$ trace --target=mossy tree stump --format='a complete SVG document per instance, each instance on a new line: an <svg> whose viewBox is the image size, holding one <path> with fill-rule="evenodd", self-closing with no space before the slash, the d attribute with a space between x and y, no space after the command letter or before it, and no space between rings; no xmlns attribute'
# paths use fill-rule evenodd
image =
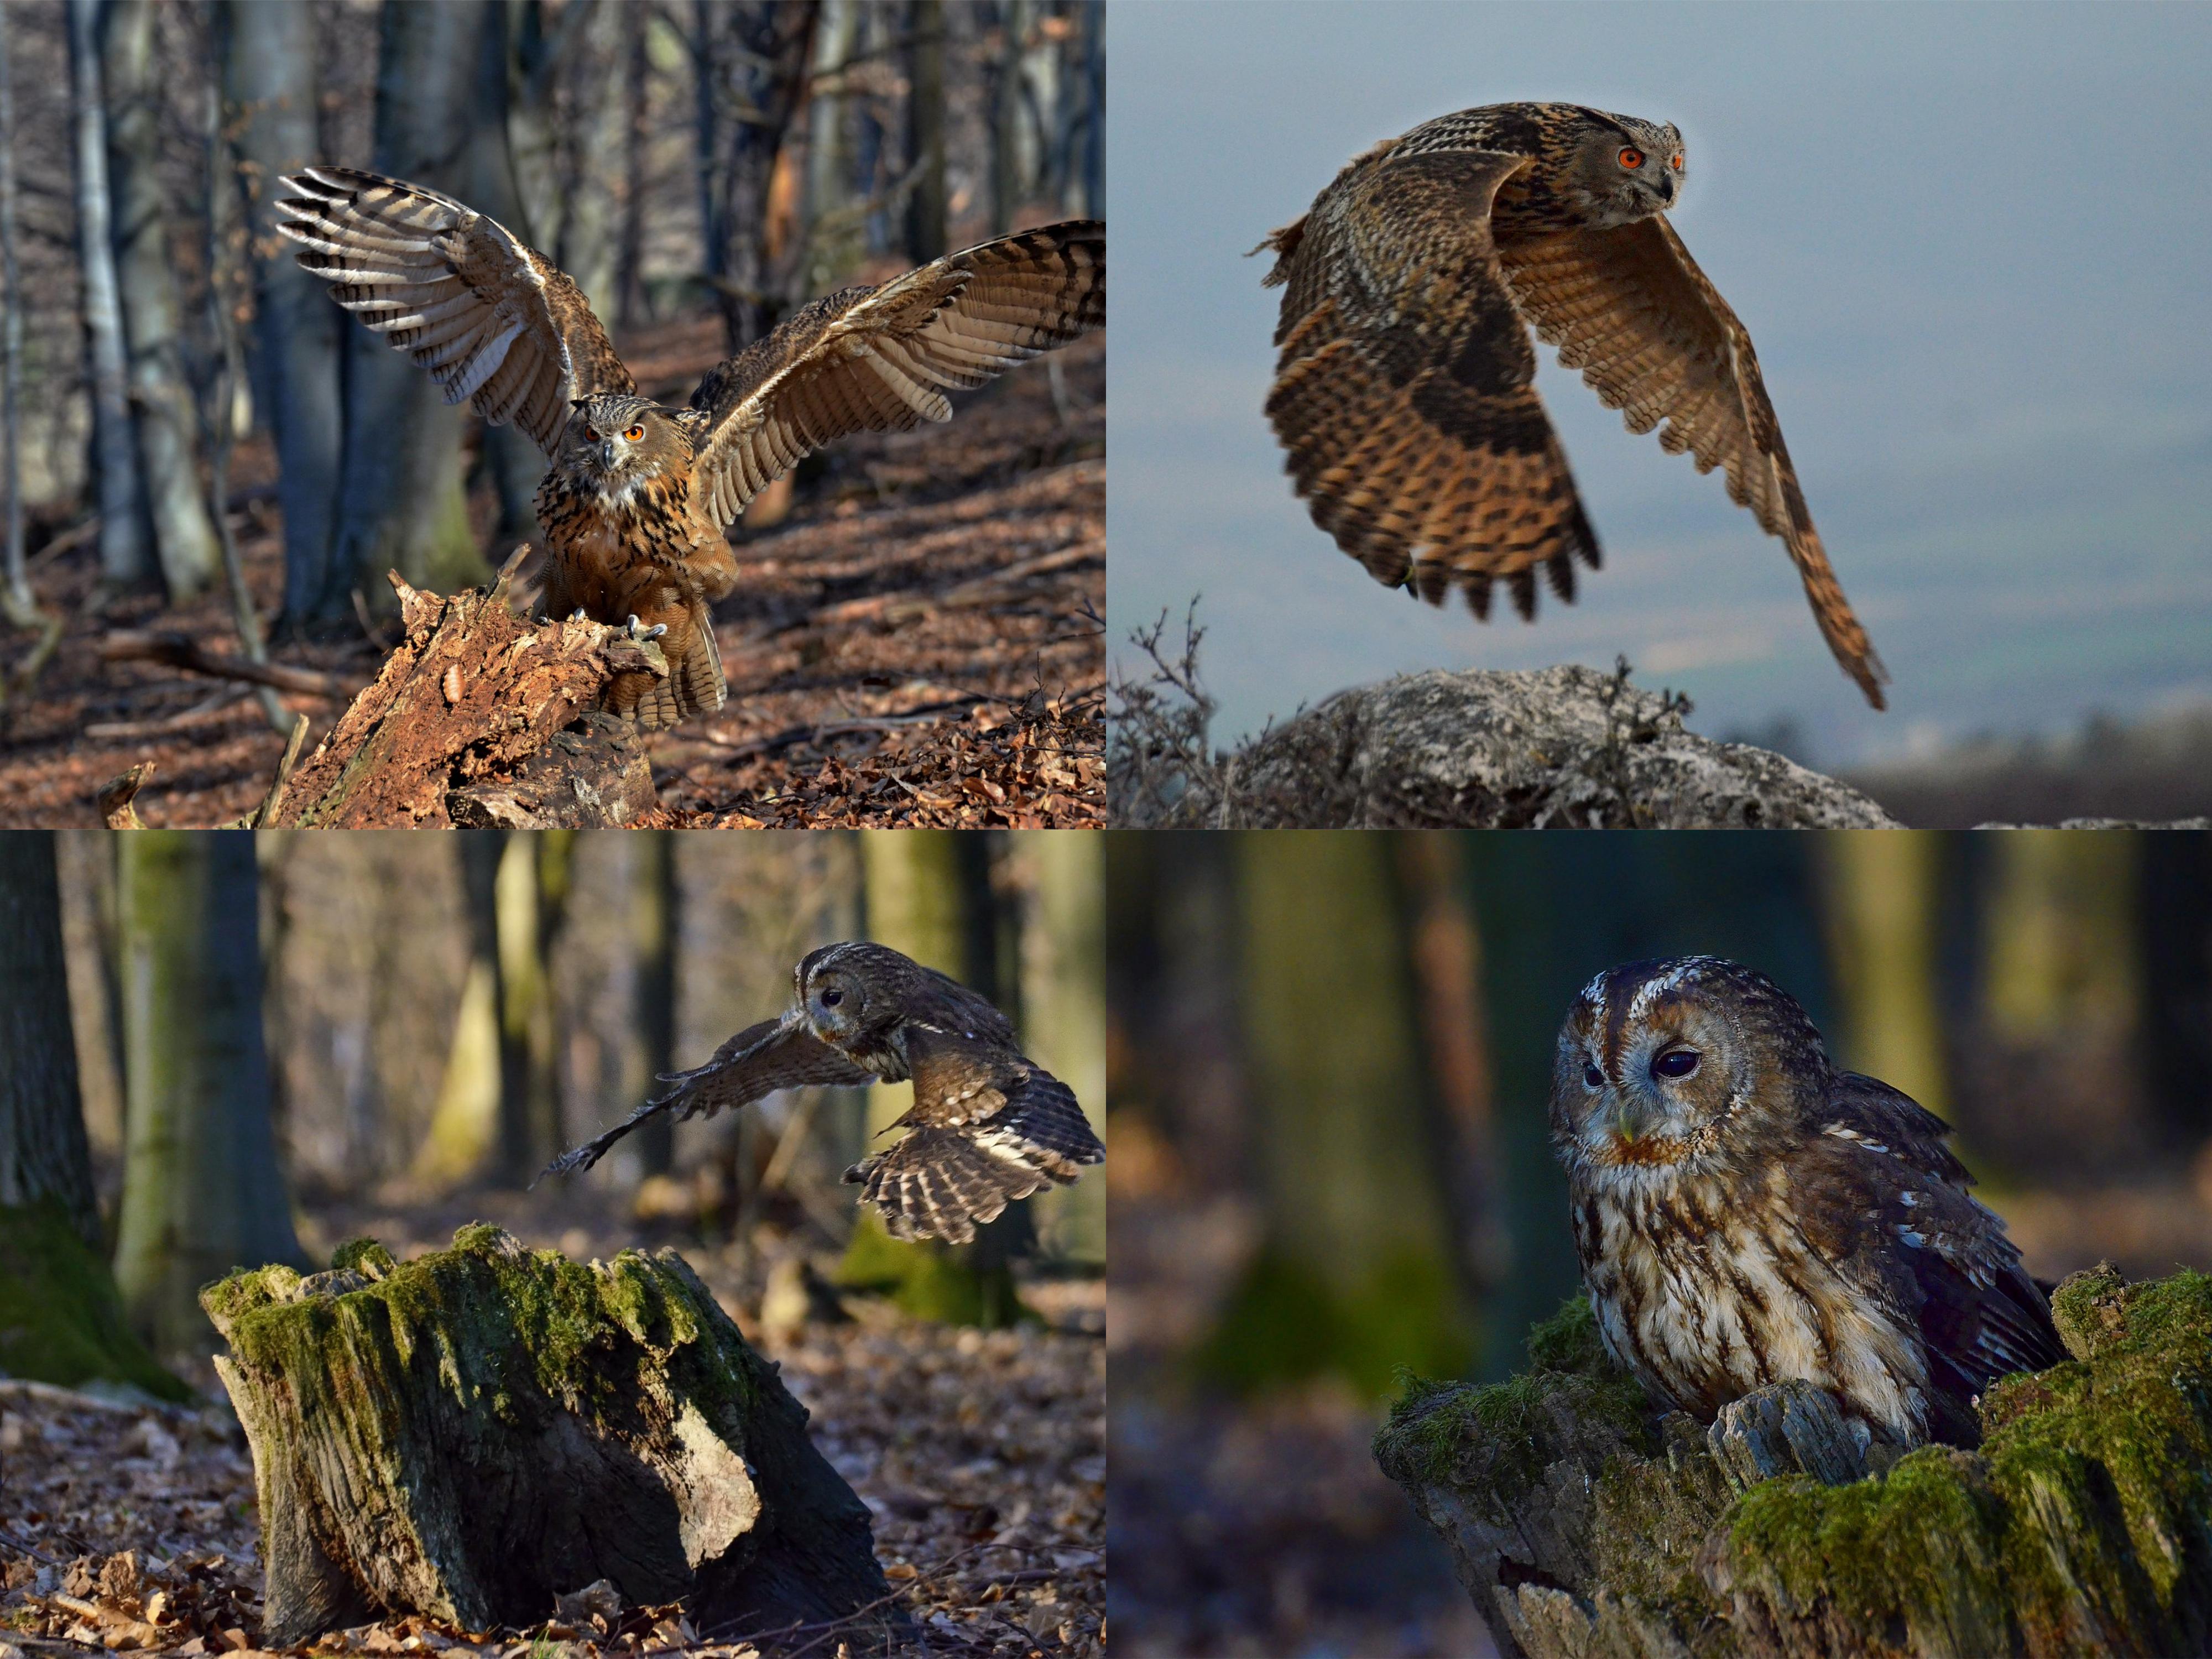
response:
<svg viewBox="0 0 2212 1659"><path fill-rule="evenodd" d="M805 1413L672 1249L580 1266L552 1251L529 1252L498 1228L477 1224L456 1233L453 1248L402 1266L368 1240L342 1248L331 1271L304 1278L281 1266L237 1274L206 1290L203 1303L231 1347L216 1363L252 1448L267 1570L265 1646L283 1647L336 1627L415 1612L472 1631L549 1619L556 1599L606 1578L630 1605L684 1601L701 1629L744 1631L848 1616L887 1596L866 1509L807 1439Z"/></svg>
<svg viewBox="0 0 2212 1659"><path fill-rule="evenodd" d="M658 807L649 769L633 724L598 712L607 684L624 671L668 672L659 645L588 620L531 620L516 611L511 564L497 586L442 598L393 579L405 633L374 682L353 700L327 738L275 791L263 819L269 827L398 828L428 826L578 828L632 826Z"/></svg>
<svg viewBox="0 0 2212 1659"><path fill-rule="evenodd" d="M2212 1279L2193 1273L2129 1286L2106 1267L2069 1279L2053 1301L2070 1362L1996 1383L1979 1403L1985 1441L1973 1454L1942 1446L1866 1455L1826 1394L1802 1383L1758 1390L1705 1427L1677 1413L1655 1415L1634 1380L1605 1357L1584 1301L1531 1333L1531 1370L1492 1388L1413 1382L1375 1443L1378 1462L1451 1549L1459 1575L1504 1652L1540 1659L1594 1659L1594 1656L2030 1656L2204 1653L2212 1644Z"/></svg>

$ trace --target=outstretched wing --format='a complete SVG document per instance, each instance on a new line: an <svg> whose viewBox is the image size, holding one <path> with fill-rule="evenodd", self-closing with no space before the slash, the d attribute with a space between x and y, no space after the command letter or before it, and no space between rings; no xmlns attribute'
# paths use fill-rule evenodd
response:
<svg viewBox="0 0 2212 1659"><path fill-rule="evenodd" d="M1103 222L1076 220L1008 235L945 257L878 288L854 286L815 301L708 374L690 399L702 430L694 474L713 521L726 526L759 491L808 453L848 433L909 429L922 420L947 421L952 411L941 387L970 388L1104 324L1105 246Z"/></svg>
<svg viewBox="0 0 2212 1659"><path fill-rule="evenodd" d="M862 1200L877 1206L892 1237L908 1240L934 1237L963 1243L972 1239L975 1225L994 1219L1009 1203L1055 1183L1073 1182L1085 1166L1103 1162L1105 1152L1067 1085L1014 1051L923 1026L908 1026L906 1042L915 1090L915 1105L899 1121L909 1132L894 1146L848 1170L845 1180L862 1185Z"/></svg>
<svg viewBox="0 0 2212 1659"><path fill-rule="evenodd" d="M1267 239L1280 257L1266 282L1286 287L1276 338L1281 354L1265 408L1316 522L1382 583L1407 586L1434 604L1456 586L1486 618L1493 580L1506 580L1522 616L1534 616L1539 568L1563 601L1573 599L1577 559L1595 568L1600 554L1561 449L1534 388L1535 356L1502 276L1489 218L1494 193L1528 158L1486 149L1443 150L1354 162L1323 192L1306 217Z"/></svg>
<svg viewBox="0 0 2212 1659"><path fill-rule="evenodd" d="M1691 452L1700 471L1723 467L1730 498L1752 511L1764 529L1782 540L1796 566L1819 627L1838 661L1876 709L1885 706L1881 686L1887 677L1835 577L1801 490L1747 333L1662 215L1612 228L1572 230L1499 249L1505 280L1540 338L1558 347L1562 366L1579 370L1607 407L1621 410L1632 431L1647 433L1664 421L1659 441L1668 453Z"/></svg>
<svg viewBox="0 0 2212 1659"><path fill-rule="evenodd" d="M685 1120L739 1107L780 1089L812 1085L852 1085L874 1082L872 1074L810 1035L797 1012L745 1029L725 1042L705 1066L662 1077L658 1080L675 1085L641 1107L622 1123L562 1156L548 1167L547 1173L570 1174L589 1169L617 1141L655 1115L669 1111Z"/></svg>
<svg viewBox="0 0 2212 1659"><path fill-rule="evenodd" d="M448 404L466 400L493 425L512 420L550 456L568 416L570 399L604 391L634 392L634 382L581 293L569 277L495 222L440 193L369 173L318 167L280 180L294 194L278 200L280 232L307 246L298 263L329 281L334 299L435 377Z"/></svg>

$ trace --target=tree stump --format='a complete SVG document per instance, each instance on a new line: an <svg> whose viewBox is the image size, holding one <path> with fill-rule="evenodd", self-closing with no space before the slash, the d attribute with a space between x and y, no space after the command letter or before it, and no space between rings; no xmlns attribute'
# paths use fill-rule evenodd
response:
<svg viewBox="0 0 2212 1659"><path fill-rule="evenodd" d="M596 712L609 679L625 669L668 672L659 646L592 621L529 621L509 601L513 562L497 586L446 598L412 588L393 574L405 634L374 683L355 698L331 732L291 777L283 780L267 826L361 828L463 824L522 827L612 827L635 823L658 807L649 768L632 724Z"/></svg>
<svg viewBox="0 0 2212 1659"><path fill-rule="evenodd" d="M281 1266L239 1273L205 1290L202 1302L231 1349L216 1362L252 1449L267 1567L265 1646L286 1647L331 1629L414 1612L471 1631L542 1622L556 1601L605 1578L630 1606L684 1601L699 1628L743 1632L854 1615L888 1598L866 1507L808 1440L805 1413L672 1249L583 1266L551 1251L528 1252L499 1228L477 1224L457 1232L452 1249L401 1266L371 1240L342 1247L330 1271L305 1278Z"/></svg>
<svg viewBox="0 0 2212 1659"><path fill-rule="evenodd" d="M2072 1361L1996 1383L1979 1403L1985 1441L1973 1454L1939 1445L1868 1458L1826 1394L1806 1384L1779 1384L1735 1402L1709 1427L1675 1412L1656 1416L1634 1380L1604 1355L1586 1302L1578 1298L1530 1335L1531 1370L1491 1388L1413 1382L1375 1442L1379 1463L1451 1550L1457 1572L1504 1653L1540 1659L1674 1656L2032 1656L2204 1653L2212 1637L2212 1279L2192 1273L2129 1286L2108 1266L2068 1279L2053 1304Z"/></svg>

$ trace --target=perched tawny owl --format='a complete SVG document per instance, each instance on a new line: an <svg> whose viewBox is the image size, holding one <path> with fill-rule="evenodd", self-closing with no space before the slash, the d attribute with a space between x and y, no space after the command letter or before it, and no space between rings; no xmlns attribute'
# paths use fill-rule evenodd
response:
<svg viewBox="0 0 2212 1659"><path fill-rule="evenodd" d="M1583 990L1559 1035L1550 1115L1554 1146L1569 1176L1572 1228L1603 1344L1662 1402L1710 1421L1722 1406L1758 1387L1798 1379L1821 1386L1869 1436L1905 1447L1936 1440L1972 1447L1980 1437L1973 1401L1995 1378L2065 1359L2047 1304L1996 1217L1968 1195L1969 1176L1942 1143L1948 1126L1893 1088L1832 1067L1819 1033L1791 996L1756 971L1710 956L1631 963L1598 975Z"/></svg>
<svg viewBox="0 0 2212 1659"><path fill-rule="evenodd" d="M1083 1166L1102 1163L1105 1152L1069 1088L1022 1054L1006 1018L981 995L887 947L867 941L848 941L814 951L794 969L794 1005L780 1018L750 1027L726 1042L705 1066L659 1079L674 1085L617 1126L557 1159L550 1173L587 1170L617 1140L659 1112L689 1119L742 1106L781 1087L914 1081L915 1105L895 1123L908 1133L845 1174L882 1212L888 1232L902 1240L937 1237L963 1243L1013 1200L1078 1178Z"/></svg>
<svg viewBox="0 0 2212 1659"><path fill-rule="evenodd" d="M1597 568L1600 547L1535 388L1531 329L1639 434L1658 427L1663 449L1691 452L1700 471L1723 467L1729 495L1785 544L1831 652L1877 709L1886 675L1834 575L1801 490L1747 331L1666 220L1686 177L1683 139L1676 128L1569 104L1517 103L1474 108L1428 122L1353 159L1320 194L1307 214L1264 241L1279 257L1265 282L1285 287L1275 340L1280 356L1266 409L1315 520L1379 580L1438 605L1455 585L1486 621L1493 581L1504 580L1522 617L1534 619L1539 569L1563 602L1574 599L1577 559Z"/></svg>
<svg viewBox="0 0 2212 1659"><path fill-rule="evenodd" d="M724 532L757 492L811 451L850 432L902 430L951 416L943 387L971 388L1104 322L1104 232L1100 222L1067 222L1000 238L946 257L878 287L851 286L811 304L708 374L681 410L643 398L574 282L502 226L442 194L369 173L322 167L288 178L278 229L308 247L298 261L330 282L334 299L434 376L450 404L465 399L492 424L514 421L551 459L535 504L546 541L548 614L580 614L663 639L671 673L665 682L643 671L617 677L607 705L653 727L721 707L726 690L707 604L729 592L737 571Z"/></svg>

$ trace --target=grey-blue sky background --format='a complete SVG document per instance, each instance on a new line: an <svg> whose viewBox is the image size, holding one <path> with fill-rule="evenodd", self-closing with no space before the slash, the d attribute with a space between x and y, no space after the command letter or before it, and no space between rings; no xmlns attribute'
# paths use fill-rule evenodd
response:
<svg viewBox="0 0 2212 1659"><path fill-rule="evenodd" d="M1119 0L1109 9L1109 206L1115 245L1109 420L1109 604L1118 658L1129 628L1202 592L1206 678L1222 702L1222 740L1343 687L1418 668L1633 661L1640 680L1690 691L1698 729L1720 735L1795 727L1800 755L1831 766L1901 755L1968 733L2070 729L2094 710L2124 716L2212 698L2212 154L2203 114L2212 76L2212 6L1736 3L1724 6ZM1894 678L1889 714L1869 711L1822 645L1785 555L1711 476L1632 434L1543 347L1539 382L1606 552L1571 608L1544 595L1538 623L1476 623L1457 601L1439 611L1382 588L1310 522L1262 416L1278 297L1245 250L1298 214L1352 154L1438 113L1524 98L1576 101L1679 125L1691 172L1674 224L1751 331L1808 497L1843 582Z"/></svg>

